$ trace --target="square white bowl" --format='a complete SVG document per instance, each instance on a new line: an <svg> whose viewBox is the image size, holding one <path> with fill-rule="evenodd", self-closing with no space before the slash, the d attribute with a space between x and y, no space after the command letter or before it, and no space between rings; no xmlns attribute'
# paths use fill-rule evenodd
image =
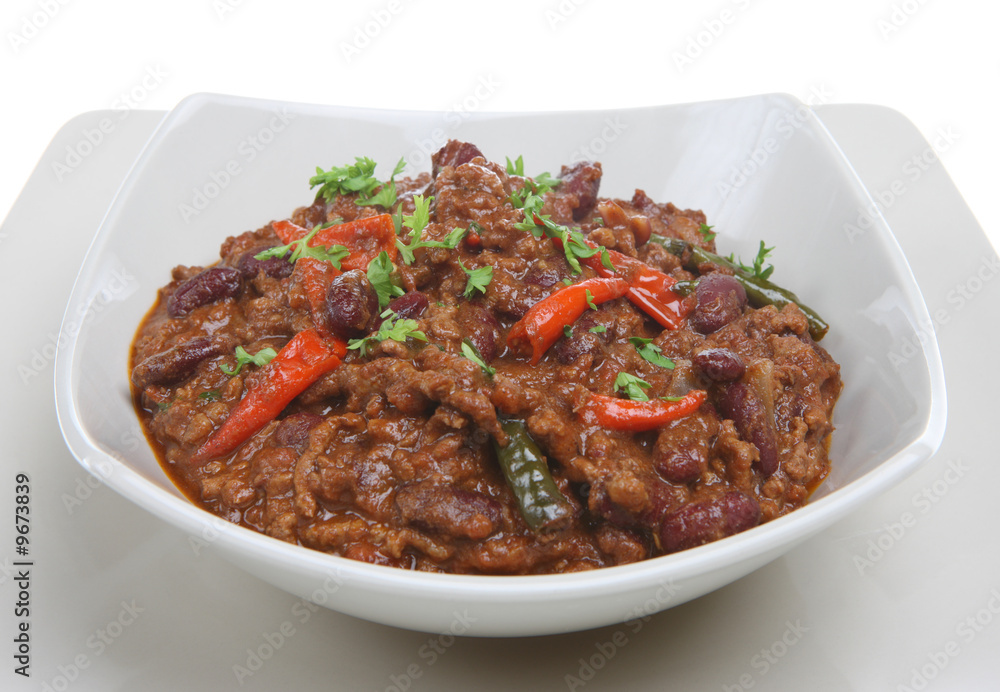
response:
<svg viewBox="0 0 1000 692"><path fill-rule="evenodd" d="M167 115L132 168L95 237L70 297L60 336L67 341L55 364L57 413L68 447L83 466L133 502L207 542L237 565L290 592L339 611L386 624L432 632L448 631L462 612L473 623L464 634L483 636L551 634L611 624L680 604L726 584L762 566L902 479L933 454L943 438L946 415L944 378L936 341L918 326L930 321L920 291L895 239L843 155L810 109L789 96L777 95L641 109L533 114L464 114L370 110L272 102L216 95L195 95ZM175 264L210 264L224 238L287 216L295 207L312 202L307 180L314 170L368 155L382 164L382 175L404 154L410 174L429 169L430 154L450 138L475 142L493 161L524 154L528 174L559 170L559 165L590 157L605 166L601 195L629 198L637 186L655 200L703 210L718 232L720 252L752 257L760 240L776 247L774 281L793 290L832 325L822 344L841 365L845 387L836 411L830 475L807 506L777 520L716 543L630 565L566 575L499 577L427 574L361 563L291 545L225 522L189 503L168 479L142 436L129 393L127 366L131 338Z"/></svg>

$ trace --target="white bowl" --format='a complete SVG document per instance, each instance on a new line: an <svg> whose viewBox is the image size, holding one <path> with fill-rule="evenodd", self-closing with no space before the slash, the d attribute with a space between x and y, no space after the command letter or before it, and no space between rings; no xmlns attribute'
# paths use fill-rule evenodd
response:
<svg viewBox="0 0 1000 692"><path fill-rule="evenodd" d="M93 242L70 297L61 333L69 341L55 362L57 412L66 443L82 465L128 499L219 550L235 564L285 590L344 613L404 628L482 636L546 635L617 623L688 601L735 580L766 564L902 479L938 449L945 428L946 402L942 368L935 338L918 326L930 321L916 282L893 236L837 146L808 107L784 95L631 110L533 114L473 114L382 111L281 103L199 94L184 101L165 118L128 175ZM429 169L429 155L450 137L474 142L494 161L523 154L528 173L558 172L560 164L590 157L604 163L603 195L628 197L639 186L654 199L704 211L718 232L721 252L753 257L760 239L774 246L775 281L795 291L833 325L823 344L841 365L845 387L836 411L831 474L807 506L777 520L712 544L635 564L567 575L500 577L425 574L357 562L294 546L225 522L189 503L168 479L142 437L131 403L126 370L131 337L174 265L212 262L224 238L289 215L293 208L312 201L307 181L314 169L369 156L382 163L384 175L404 153L411 173Z"/></svg>

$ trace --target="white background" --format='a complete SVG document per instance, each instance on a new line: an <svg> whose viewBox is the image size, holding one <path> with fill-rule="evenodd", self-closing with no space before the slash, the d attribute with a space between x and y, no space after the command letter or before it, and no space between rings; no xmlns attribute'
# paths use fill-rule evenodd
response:
<svg viewBox="0 0 1000 692"><path fill-rule="evenodd" d="M819 4L790 0L723 0L699 3L583 0L509 1L491 4L440 0L358 0L352 3L243 0L184 0L153 4L116 0L5 0L0 15L0 91L4 102L0 114L0 215L4 217L53 134L72 116L87 110L118 108L169 109L188 94L204 91L319 103L413 109L556 110L676 103L782 91L805 100L886 105L907 115L933 144L943 131L941 158L996 247L1000 238L1000 215L994 205L1000 137L996 110L1000 55L996 36L1000 5L984 0L844 0Z"/></svg>

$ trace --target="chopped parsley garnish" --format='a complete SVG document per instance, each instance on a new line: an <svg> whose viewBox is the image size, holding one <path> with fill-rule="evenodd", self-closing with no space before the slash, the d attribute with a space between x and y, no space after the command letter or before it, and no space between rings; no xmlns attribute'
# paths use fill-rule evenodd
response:
<svg viewBox="0 0 1000 692"><path fill-rule="evenodd" d="M589 327L588 332L596 334L605 333L608 329L603 325L597 325L590 328Z"/></svg>
<svg viewBox="0 0 1000 692"><path fill-rule="evenodd" d="M485 362L476 346L469 338L465 338L461 345L461 351L464 357L480 366L486 375L491 377L496 373L496 369L490 366Z"/></svg>
<svg viewBox="0 0 1000 692"><path fill-rule="evenodd" d="M472 270L467 269L459 260L459 265L467 275L467 283L463 293L464 297L468 298L472 296L474 292L478 290L482 294L486 294L486 289L492 279L493 271L493 267L488 265Z"/></svg>
<svg viewBox="0 0 1000 692"><path fill-rule="evenodd" d="M405 161L402 157L397 164L389 180L383 183L374 176L376 162L367 157L356 157L355 163L339 167L332 167L328 172L317 166L316 173L309 181L310 188L321 186L319 193L327 202L331 202L339 195L357 193L356 204L360 206L380 205L389 209L398 201L394 179L405 167ZM381 187L379 193L374 191Z"/></svg>
<svg viewBox="0 0 1000 692"><path fill-rule="evenodd" d="M564 335L567 339L573 337L573 333L572 328L570 325L564 325L563 327L563 331Z"/></svg>
<svg viewBox="0 0 1000 692"><path fill-rule="evenodd" d="M334 245L329 247L320 245L310 247L308 243L322 230L333 224L328 223L315 226L307 235L286 245L270 248L259 253L254 256L256 260L264 260L276 257L284 257L288 254L288 261L293 263L302 258L307 257L332 263L335 268L340 269L340 261L349 255L350 251L346 247L339 245Z"/></svg>
<svg viewBox="0 0 1000 692"><path fill-rule="evenodd" d="M596 311L598 309L596 305L593 300L593 295L589 289L585 289L585 296L587 304L589 308Z"/></svg>
<svg viewBox="0 0 1000 692"><path fill-rule="evenodd" d="M418 329L419 323L413 319L401 319L391 310L386 309L381 315L384 319L378 331L368 336L358 339L353 339L348 342L348 350L358 350L362 357L369 355L374 345L388 339L403 342L410 338L427 342L427 336Z"/></svg>
<svg viewBox="0 0 1000 692"><path fill-rule="evenodd" d="M669 369L673 369L675 365L672 360L662 355L662 349L657 345L652 343L651 339L634 336L629 338L629 341L635 346L640 356L647 361L656 365Z"/></svg>
<svg viewBox="0 0 1000 692"><path fill-rule="evenodd" d="M218 390L206 390L208 391L201 392L198 396L199 399L208 400L219 400L221 397L221 392Z"/></svg>
<svg viewBox="0 0 1000 692"><path fill-rule="evenodd" d="M758 252L751 266L743 264L741 259L736 261L731 253L727 259L737 265L740 269L754 277L766 280L770 277L775 268L771 265L764 267L764 263L774 248L773 246L769 248L765 246L764 241L760 241Z"/></svg>
<svg viewBox="0 0 1000 692"><path fill-rule="evenodd" d="M540 195L529 190L527 185L522 190L513 194L509 199L514 207L523 210L525 220L514 225L519 230L531 232L537 238L544 236L560 239L567 262L575 274L583 273L579 259L588 259L600 253L602 264L611 271L615 270L606 247L592 247L581 232L553 222L549 215L543 215L539 213L544 205L544 201Z"/></svg>
<svg viewBox="0 0 1000 692"><path fill-rule="evenodd" d="M415 206L414 214L402 217L402 226L409 229L409 243L405 243L397 237L396 244L399 252L405 264L409 265L415 260L414 251L419 248L430 247L452 249L456 248L467 232L467 229L456 228L448 234L444 241L422 240L422 232L429 222L430 214L430 207L433 197L425 198L421 195L415 195L413 199Z"/></svg>
<svg viewBox="0 0 1000 692"><path fill-rule="evenodd" d="M384 309L393 298L404 295L404 290L393 281L393 273L395 269L386 251L382 252L370 262L367 269L367 278L377 292L380 308Z"/></svg>
<svg viewBox="0 0 1000 692"><path fill-rule="evenodd" d="M650 400L644 390L649 389L651 385L643 380L633 375L621 371L616 378L614 385L614 391L619 392L624 392L627 397L633 400L640 401L646 401Z"/></svg>
<svg viewBox="0 0 1000 692"><path fill-rule="evenodd" d="M223 373L230 376L238 375L244 366L250 364L262 367L271 361L278 354L275 350L269 347L260 350L254 355L249 354L242 346L236 346L235 351L237 362L236 368L232 369L223 364L219 366Z"/></svg>
<svg viewBox="0 0 1000 692"><path fill-rule="evenodd" d="M698 231L702 236L707 243L714 240L717 235L717 233L713 231L714 226L712 226L702 223L699 228Z"/></svg>

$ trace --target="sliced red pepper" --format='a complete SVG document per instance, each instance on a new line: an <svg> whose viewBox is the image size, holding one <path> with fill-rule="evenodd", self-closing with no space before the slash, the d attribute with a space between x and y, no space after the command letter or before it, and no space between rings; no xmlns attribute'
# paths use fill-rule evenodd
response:
<svg viewBox="0 0 1000 692"><path fill-rule="evenodd" d="M602 263L601 252L589 258L580 258L581 264L588 266L603 277L621 276L629 282L630 286L627 296L633 303L665 328L676 329L681 327L687 315L693 307L693 301L687 300L670 289L677 282L674 278L649 266L640 260L613 250L607 250L611 264L616 268L613 272ZM597 244L584 240L587 245L595 249L600 248ZM561 249L562 241L558 238L553 238L553 242Z"/></svg>
<svg viewBox="0 0 1000 692"><path fill-rule="evenodd" d="M546 350L556 342L563 334L563 328L575 322L590 306L588 302L588 291L591 304L595 305L624 296L630 288L628 282L617 277L605 278L598 277L586 280L557 290L531 307L521 320L513 325L508 334L508 342L516 347L519 343L528 342L532 349L531 364L537 364Z"/></svg>
<svg viewBox="0 0 1000 692"><path fill-rule="evenodd" d="M579 412L585 421L591 424L618 431L637 432L653 430L664 424L691 414L697 410L707 397L707 392L703 390L692 390L679 400L673 401L654 399L647 401L637 401L593 393Z"/></svg>
<svg viewBox="0 0 1000 692"><path fill-rule="evenodd" d="M294 273L298 281L304 289L309 305L314 324L320 327L324 324L323 312L327 291L334 277L342 273L328 262L304 256L295 263Z"/></svg>
<svg viewBox="0 0 1000 692"><path fill-rule="evenodd" d="M397 255L395 227L391 215L383 214L331 226L320 230L309 242L309 247L341 245L350 251L350 255L341 261L342 270L362 269L366 270L370 262L384 250L393 262ZM309 230L287 220L273 222L272 226L279 237L285 244L289 244L307 235Z"/></svg>
<svg viewBox="0 0 1000 692"><path fill-rule="evenodd" d="M342 355L346 353L346 345L338 340L321 336L317 331L309 329L296 334L265 367L262 377L237 404L223 423L191 457L192 464L200 464L229 454L278 416L289 403L324 374L339 366Z"/></svg>

